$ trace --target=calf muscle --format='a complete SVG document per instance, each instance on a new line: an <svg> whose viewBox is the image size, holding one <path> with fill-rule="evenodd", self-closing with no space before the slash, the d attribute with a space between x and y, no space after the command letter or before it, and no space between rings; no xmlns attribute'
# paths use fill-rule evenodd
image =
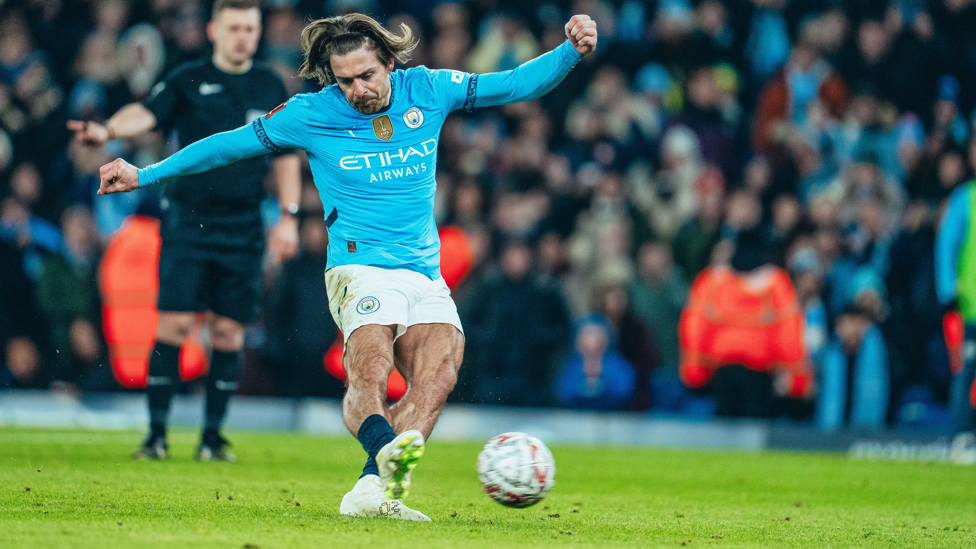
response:
<svg viewBox="0 0 976 549"><path fill-rule="evenodd" d="M458 329L449 324L419 324L410 327L397 341L395 348L398 368L408 383L408 390L401 400L390 408L393 426L396 432L412 429L420 430L426 438L430 436L440 414L447 397L456 384L457 376L463 357L464 338Z"/></svg>
<svg viewBox="0 0 976 549"><path fill-rule="evenodd" d="M394 367L393 356L393 344L394 328L389 326L369 325L356 329L350 336L346 343L344 357L344 365L347 375L348 388L343 400L343 419L346 427L354 436L358 435L359 428L367 417L378 414L390 419L386 402L387 380Z"/></svg>

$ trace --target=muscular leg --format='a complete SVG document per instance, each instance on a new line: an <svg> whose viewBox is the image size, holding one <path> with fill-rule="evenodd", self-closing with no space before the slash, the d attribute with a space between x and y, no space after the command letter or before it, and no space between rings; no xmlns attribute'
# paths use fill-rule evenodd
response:
<svg viewBox="0 0 976 549"><path fill-rule="evenodd" d="M461 332L451 324L440 323L436 324L419 324L411 326L396 342L395 348L398 368L407 382L408 388L402 399L389 409L395 432L413 429L421 431L425 438L429 437L437 421L447 397L456 384L458 371L463 358L464 338Z"/></svg>
<svg viewBox="0 0 976 549"><path fill-rule="evenodd" d="M346 341L343 361L347 376L347 390L342 403L342 412L344 424L353 435L357 437L364 420L373 415L380 415L389 420L388 407L386 403L387 380L394 367L393 346L395 326L367 325L356 329Z"/></svg>
<svg viewBox="0 0 976 549"><path fill-rule="evenodd" d="M367 325L355 329L346 342L343 360L347 378L347 390L343 400L342 414L345 426L361 443L368 456L362 475L379 475L375 458L379 450L396 436L389 420L389 411L386 400L388 378L394 367L393 348L396 326Z"/></svg>
<svg viewBox="0 0 976 549"><path fill-rule="evenodd" d="M155 344L150 356L146 389L150 414L150 430L152 435L161 437L165 435L169 410L172 397L180 381L179 360L180 348L192 329L196 313L192 312L176 312L160 311Z"/></svg>
<svg viewBox="0 0 976 549"><path fill-rule="evenodd" d="M213 351L206 383L206 394L204 440L209 435L216 437L224 420L230 396L235 392L243 361L244 326L238 321L213 313L208 320Z"/></svg>

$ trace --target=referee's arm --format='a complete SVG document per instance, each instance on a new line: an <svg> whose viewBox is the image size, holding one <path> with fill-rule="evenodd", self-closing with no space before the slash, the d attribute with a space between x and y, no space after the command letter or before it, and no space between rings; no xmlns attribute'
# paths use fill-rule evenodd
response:
<svg viewBox="0 0 976 549"><path fill-rule="evenodd" d="M271 232L269 240L269 249L274 260L279 263L289 260L298 252L298 224L296 216L300 199L301 187L300 159L297 153L281 155L273 159L272 168L276 181L278 202L281 206L281 216L278 223Z"/></svg>
<svg viewBox="0 0 976 549"><path fill-rule="evenodd" d="M76 133L74 138L92 146L100 146L113 139L121 139L139 136L155 128L158 122L154 113L140 103L131 103L121 108L103 124L88 121L68 120L67 125L68 129Z"/></svg>

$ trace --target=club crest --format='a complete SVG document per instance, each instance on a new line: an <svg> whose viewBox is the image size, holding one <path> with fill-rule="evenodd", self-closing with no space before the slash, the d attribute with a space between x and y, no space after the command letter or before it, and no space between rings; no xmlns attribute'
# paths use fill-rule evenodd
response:
<svg viewBox="0 0 976 549"><path fill-rule="evenodd" d="M372 123L375 135L379 138L385 141L389 141L394 133L394 129L391 121L388 115L383 115L373 119Z"/></svg>
<svg viewBox="0 0 976 549"><path fill-rule="evenodd" d="M361 299L357 305L357 311L361 314L367 314L372 313L379 309L380 303L378 299L372 296L368 296Z"/></svg>
<svg viewBox="0 0 976 549"><path fill-rule="evenodd" d="M414 129L422 125L424 120L424 116L421 110L416 107L412 107L404 113L403 118L404 122L409 128Z"/></svg>

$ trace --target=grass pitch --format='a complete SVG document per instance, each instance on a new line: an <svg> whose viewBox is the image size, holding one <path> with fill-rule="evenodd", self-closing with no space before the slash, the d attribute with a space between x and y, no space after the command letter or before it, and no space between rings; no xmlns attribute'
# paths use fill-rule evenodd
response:
<svg viewBox="0 0 976 549"><path fill-rule="evenodd" d="M321 438L290 434L229 433L240 463L195 463L191 457L198 434L180 430L170 435L172 458L169 462L133 462L128 457L143 435L133 432L0 429L0 547L61 547L111 549L135 547L321 548L558 547L976 547L976 468L945 464L852 461L843 455L802 453L616 449L552 446L558 472L554 491L539 505L523 510L506 509L485 497L475 476L475 459L481 445L438 442L435 437L414 474L414 487L407 503L431 516L431 524L340 517L339 500L357 479L365 455L353 438Z"/></svg>

